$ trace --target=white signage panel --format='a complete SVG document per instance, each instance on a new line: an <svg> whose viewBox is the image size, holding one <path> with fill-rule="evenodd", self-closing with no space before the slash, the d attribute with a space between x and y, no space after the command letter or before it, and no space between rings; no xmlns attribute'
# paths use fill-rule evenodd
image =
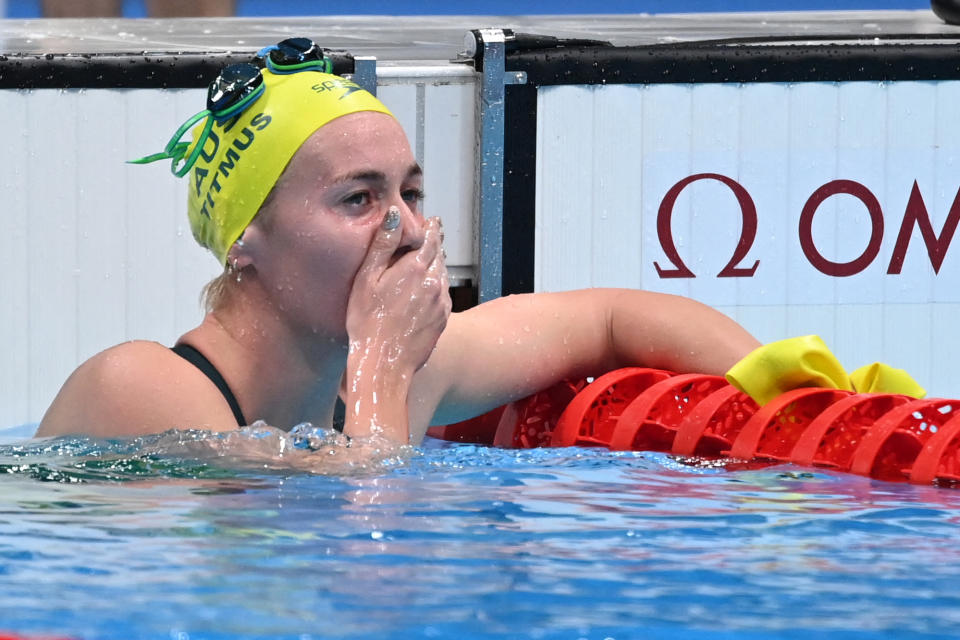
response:
<svg viewBox="0 0 960 640"><path fill-rule="evenodd" d="M909 370L935 393L960 396L960 381L947 360L960 357L960 345L949 328L960 309L960 247L952 247L960 216L958 159L960 155L959 81L923 82L895 82L618 85L543 87L538 98L537 183L535 289L558 290L592 286L624 286L687 295L727 311L766 341L804 333L820 333L850 367L883 358Z"/></svg>

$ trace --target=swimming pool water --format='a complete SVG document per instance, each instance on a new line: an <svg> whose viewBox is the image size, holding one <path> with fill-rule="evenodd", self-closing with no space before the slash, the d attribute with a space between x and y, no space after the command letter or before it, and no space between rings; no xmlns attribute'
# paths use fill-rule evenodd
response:
<svg viewBox="0 0 960 640"><path fill-rule="evenodd" d="M135 441L39 440L0 444L0 630L90 639L135 638L591 638L960 638L960 490L892 483L789 466L742 470L688 463L662 455L583 449L502 450L432 441L419 449L380 447L365 466L346 460L342 443L319 432L307 451L303 437L248 432L225 439L207 435L169 435ZM270 461L281 450L298 455L296 463Z"/></svg>

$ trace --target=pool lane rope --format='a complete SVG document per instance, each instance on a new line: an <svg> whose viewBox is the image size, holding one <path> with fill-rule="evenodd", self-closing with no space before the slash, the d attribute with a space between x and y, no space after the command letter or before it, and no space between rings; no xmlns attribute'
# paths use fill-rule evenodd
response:
<svg viewBox="0 0 960 640"><path fill-rule="evenodd" d="M763 406L723 377L699 374L678 374L658 369L634 367L614 370L593 380L566 381L468 421L429 429L428 434L441 439L514 448L591 446L623 451L652 451L699 458L723 458L757 465L786 463L823 468L891 481L960 486L960 400L913 398L923 392L911 379L905 385L899 372L897 384L885 384L909 393L858 392L857 378L845 388L835 388L837 374L817 386L782 389L771 395L769 380ZM876 389L877 366L871 365L872 380L858 382Z"/></svg>

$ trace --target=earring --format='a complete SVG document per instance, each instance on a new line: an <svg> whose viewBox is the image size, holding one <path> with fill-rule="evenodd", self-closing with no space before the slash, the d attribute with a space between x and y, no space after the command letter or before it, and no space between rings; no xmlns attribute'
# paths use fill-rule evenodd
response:
<svg viewBox="0 0 960 640"><path fill-rule="evenodd" d="M235 257L232 266L232 270L236 272L236 282L240 284L242 277L242 269L238 267L238 259Z"/></svg>

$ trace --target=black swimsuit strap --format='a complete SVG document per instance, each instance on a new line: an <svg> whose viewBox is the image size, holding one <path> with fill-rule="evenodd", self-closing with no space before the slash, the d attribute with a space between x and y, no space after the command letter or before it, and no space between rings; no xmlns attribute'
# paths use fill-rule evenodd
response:
<svg viewBox="0 0 960 640"><path fill-rule="evenodd" d="M220 373L206 357L192 346L181 343L174 346L171 350L195 366L210 379L221 392L230 407L239 426L246 426L247 423L235 396Z"/></svg>
<svg viewBox="0 0 960 640"><path fill-rule="evenodd" d="M336 400L335 405L333 421L332 427L336 430L342 433L345 425L345 405L339 397Z"/></svg>

